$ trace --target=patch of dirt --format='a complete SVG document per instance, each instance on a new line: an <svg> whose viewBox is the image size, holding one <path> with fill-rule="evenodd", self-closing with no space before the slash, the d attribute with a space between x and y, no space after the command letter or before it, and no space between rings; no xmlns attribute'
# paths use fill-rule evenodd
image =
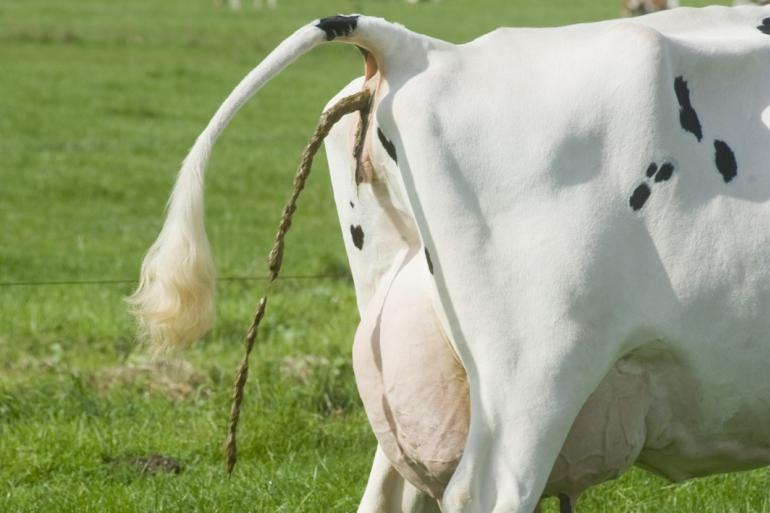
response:
<svg viewBox="0 0 770 513"><path fill-rule="evenodd" d="M196 370L189 362L179 360L172 362L153 360L147 361L132 362L98 371L91 377L90 384L100 391L106 392L116 387L131 387L143 389L150 393L157 393L175 401L183 400L196 396L206 396L210 393L208 375Z"/></svg>
<svg viewBox="0 0 770 513"><path fill-rule="evenodd" d="M182 466L175 458L158 454L151 454L144 456L135 456L114 460L106 458L105 463L118 467L127 467L138 472L153 475L164 473L179 474L182 470Z"/></svg>
<svg viewBox="0 0 770 513"><path fill-rule="evenodd" d="M330 366L330 361L325 357L313 355L298 355L296 356L288 356L282 359L280 365L280 371L282 376L298 383L305 385L309 384L313 379L319 368Z"/></svg>

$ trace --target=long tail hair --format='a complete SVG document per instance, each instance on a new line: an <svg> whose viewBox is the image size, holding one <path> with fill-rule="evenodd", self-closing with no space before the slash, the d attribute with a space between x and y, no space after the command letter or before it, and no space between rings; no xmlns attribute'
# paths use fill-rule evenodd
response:
<svg viewBox="0 0 770 513"><path fill-rule="evenodd" d="M301 28L284 41L241 81L218 109L185 158L167 206L167 216L159 235L144 257L138 289L127 299L144 335L155 352L185 348L211 328L214 316L215 269L204 224L204 173L215 141L241 107L264 85L297 58L320 44L334 40L355 44L369 52L377 63L387 58L388 51L416 34L381 19L361 16L336 16L318 20Z"/></svg>

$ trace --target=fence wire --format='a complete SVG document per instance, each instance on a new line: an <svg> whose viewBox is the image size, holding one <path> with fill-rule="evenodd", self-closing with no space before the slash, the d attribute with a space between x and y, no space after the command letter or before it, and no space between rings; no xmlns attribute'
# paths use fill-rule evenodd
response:
<svg viewBox="0 0 770 513"><path fill-rule="evenodd" d="M13 287L34 287L57 286L77 286L100 285L117 285L132 284L136 285L138 283L136 279L90 279L86 280L63 280L41 281L16 281L0 282L0 288ZM277 281L309 281L332 280L349 280L353 278L348 274L335 274L333 275L289 275L280 277ZM251 281L269 281L269 276L226 276L217 278L218 282Z"/></svg>

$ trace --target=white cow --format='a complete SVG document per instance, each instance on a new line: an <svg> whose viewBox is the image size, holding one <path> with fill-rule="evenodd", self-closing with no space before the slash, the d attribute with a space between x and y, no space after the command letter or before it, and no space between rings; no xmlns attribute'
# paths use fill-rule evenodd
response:
<svg viewBox="0 0 770 513"><path fill-rule="evenodd" d="M358 384L380 445L360 511L437 511L437 498L444 512L531 513L543 494L564 494L567 503L586 486L613 476L636 461L674 480L770 463L770 381L767 375L770 292L770 8L714 8L667 11L642 18L550 29L502 29L464 45L452 45L370 17L338 16L307 25L277 47L231 94L195 143L180 172L163 229L144 261L140 286L133 299L144 326L157 344L187 345L211 326L213 270L202 220L203 171L215 139L247 98L298 56L330 39L353 43L366 50L366 83L376 94L364 160L365 183L355 184L348 140L353 120L349 115L329 143L335 195L362 314L354 355ZM430 434L446 436L447 444L436 444Z"/></svg>

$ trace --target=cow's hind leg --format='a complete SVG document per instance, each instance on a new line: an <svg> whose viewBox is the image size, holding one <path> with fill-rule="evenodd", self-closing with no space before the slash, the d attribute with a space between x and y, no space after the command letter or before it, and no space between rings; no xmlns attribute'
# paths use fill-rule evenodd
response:
<svg viewBox="0 0 770 513"><path fill-rule="evenodd" d="M422 492L405 480L395 469L378 445L369 479L363 497L358 509L358 513L440 513L438 503L426 493Z"/></svg>
<svg viewBox="0 0 770 513"><path fill-rule="evenodd" d="M549 328L540 330L539 336L524 340L519 338L521 333L499 333L497 338L485 336L468 344L464 362L468 370L471 394L471 424L465 451L458 467L443 496L443 513L531 513L535 510L556 458L580 409L612 365L615 359L605 338L590 335L577 326L551 321ZM489 334L496 326L489 323L487 331L477 326L476 333ZM556 317L550 315L544 318L551 320ZM574 338L562 338L575 333Z"/></svg>

